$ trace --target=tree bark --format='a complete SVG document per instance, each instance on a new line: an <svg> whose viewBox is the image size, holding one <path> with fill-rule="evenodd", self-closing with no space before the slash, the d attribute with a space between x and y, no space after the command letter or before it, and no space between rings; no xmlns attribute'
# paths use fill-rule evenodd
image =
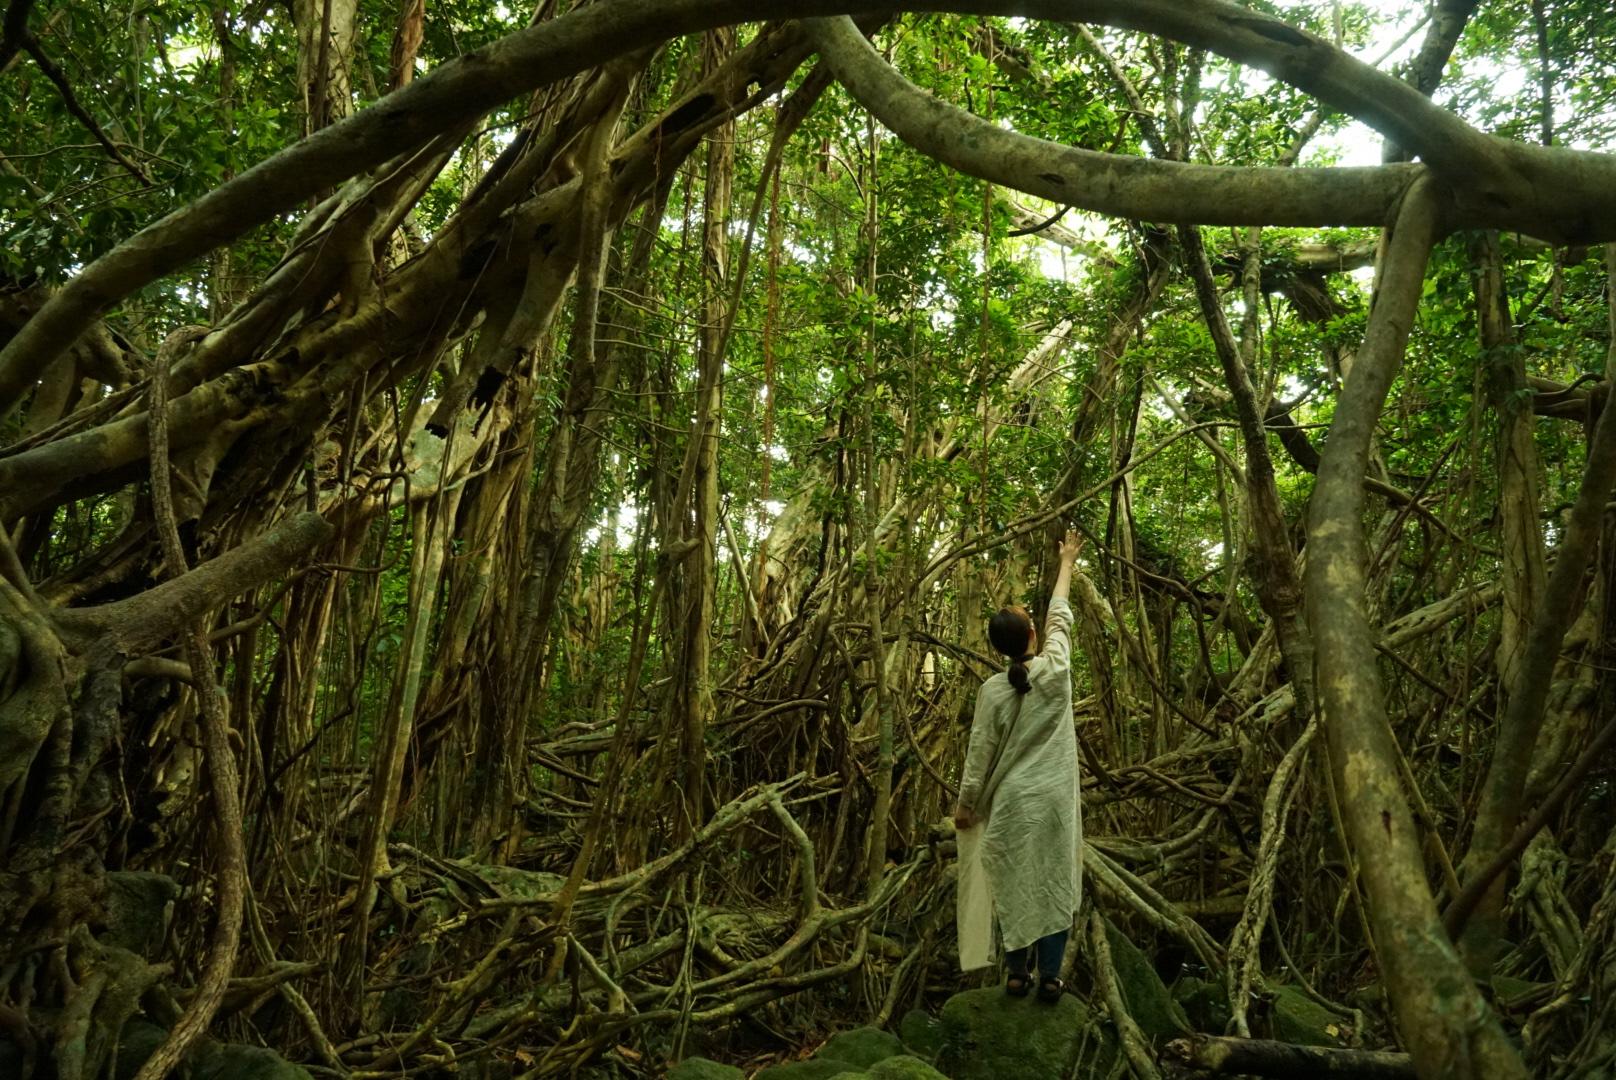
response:
<svg viewBox="0 0 1616 1080"><path fill-rule="evenodd" d="M1259 399L1247 361L1225 317L1198 228L1186 226L1179 230L1181 244L1200 305L1233 398L1246 455L1245 492L1253 550L1257 556L1254 583L1262 608L1271 617L1297 700L1289 730L1298 732L1309 723L1315 710L1314 649L1304 621L1304 599L1288 528L1280 502L1263 420L1267 404ZM1248 239L1247 275L1256 273L1260 265L1260 240ZM1255 312L1255 289L1249 289L1246 299L1249 311Z"/></svg>
<svg viewBox="0 0 1616 1080"><path fill-rule="evenodd" d="M1373 434L1387 392L1400 366L1421 293L1426 260L1441 227L1442 200L1427 181L1406 192L1392 228L1365 339L1342 393L1321 462L1311 508L1309 558L1306 576L1308 619L1314 638L1330 762L1350 844L1359 862L1380 964L1401 1037L1421 1078L1463 1080L1526 1078L1524 1067L1445 935L1426 880L1420 834L1401 786L1397 765L1400 752L1389 729L1365 597L1363 487Z"/></svg>
<svg viewBox="0 0 1616 1080"><path fill-rule="evenodd" d="M1470 843L1460 866L1461 880L1467 882L1495 859L1516 829L1523 813L1522 798L1543 721L1545 707L1564 636L1579 612L1586 571L1616 479L1616 421L1611 420L1612 409L1601 411L1589 447L1583 482L1567 521L1548 580L1533 614L1530 633L1521 656L1514 687L1500 720ZM1467 952L1486 954L1498 929L1492 913L1502 910L1504 878L1499 878L1477 908L1480 918L1470 919L1464 942ZM1616 314L1616 286L1611 286L1612 311Z"/></svg>
<svg viewBox="0 0 1616 1080"><path fill-rule="evenodd" d="M735 165L733 122L721 125L708 136L703 204L701 266L704 296L697 345L697 419L691 428L693 479L686 543L692 545L685 558L686 608L683 629L683 724L682 783L685 812L681 835L690 835L705 819L706 731L713 714L711 651L716 586L719 472L718 448L722 423L723 343L729 263L728 223ZM703 41L703 65L709 72L717 69L734 47L734 33L728 29L711 32Z"/></svg>

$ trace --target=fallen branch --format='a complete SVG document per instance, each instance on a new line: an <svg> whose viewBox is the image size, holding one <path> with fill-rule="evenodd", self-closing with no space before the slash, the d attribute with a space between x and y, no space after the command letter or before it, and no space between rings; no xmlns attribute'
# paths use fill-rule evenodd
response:
<svg viewBox="0 0 1616 1080"><path fill-rule="evenodd" d="M1410 1057L1407 1053L1312 1047L1275 1041L1201 1035L1186 1039L1175 1039L1167 1044L1164 1055L1185 1066L1215 1075L1243 1074L1282 1078L1349 1077L1355 1080L1414 1080L1416 1074Z"/></svg>

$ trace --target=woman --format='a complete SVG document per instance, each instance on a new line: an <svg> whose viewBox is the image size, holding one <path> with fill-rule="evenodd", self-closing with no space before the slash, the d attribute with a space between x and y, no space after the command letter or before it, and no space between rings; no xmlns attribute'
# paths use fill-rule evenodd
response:
<svg viewBox="0 0 1616 1080"><path fill-rule="evenodd" d="M1069 582L1081 541L1073 531L1060 543L1060 565L1048 609L1042 652L1031 618L1023 607L1006 607L990 621L989 636L994 647L1013 661L1008 671L989 678L979 691L955 818L959 839L959 923L961 966L967 971L993 961L993 922L997 922L1010 970L1006 991L1024 997L1033 985L1030 966L1037 964L1039 1000L1056 1002L1065 988L1059 976L1066 940L1081 898L1079 855L1081 836L1077 751L1072 712Z"/></svg>

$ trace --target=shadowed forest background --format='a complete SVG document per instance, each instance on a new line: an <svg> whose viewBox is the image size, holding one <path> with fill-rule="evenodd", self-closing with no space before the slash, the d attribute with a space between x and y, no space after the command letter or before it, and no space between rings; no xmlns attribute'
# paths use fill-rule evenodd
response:
<svg viewBox="0 0 1616 1080"><path fill-rule="evenodd" d="M1073 584L1086 898L1068 958L1082 1038L1105 1050L1071 1075L1204 1075L1232 1035L1393 1054L1354 1061L1420 1077L1609 1077L1616 1066L1616 536L1605 510L1616 478L1616 245L1616 16L1597 0L1278 3L1056 0L914 4L652 0L202 2L10 0L0 35L0 1032L0 1072L23 1077L250 1075L226 1047L265 1046L318 1077L658 1075L691 1054L752 1066L800 1056L842 1027L911 1028L984 979L956 969L951 810L978 684L1000 668L985 617L1013 601L1043 612L1064 528L1089 540ZM945 1017L935 1063L956 1078L1007 1072Z"/></svg>

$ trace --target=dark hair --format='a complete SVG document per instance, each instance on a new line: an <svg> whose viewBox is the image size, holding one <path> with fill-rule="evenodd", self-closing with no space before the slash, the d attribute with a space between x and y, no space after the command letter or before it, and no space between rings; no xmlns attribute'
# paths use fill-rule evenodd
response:
<svg viewBox="0 0 1616 1080"><path fill-rule="evenodd" d="M1026 651L1030 641L1033 628L1031 617L1023 607L1004 607L992 617L989 624L989 640L997 651L1013 658L1013 662L1007 673L1010 684L1021 694L1027 694L1031 688L1029 675L1026 664L1033 656Z"/></svg>

